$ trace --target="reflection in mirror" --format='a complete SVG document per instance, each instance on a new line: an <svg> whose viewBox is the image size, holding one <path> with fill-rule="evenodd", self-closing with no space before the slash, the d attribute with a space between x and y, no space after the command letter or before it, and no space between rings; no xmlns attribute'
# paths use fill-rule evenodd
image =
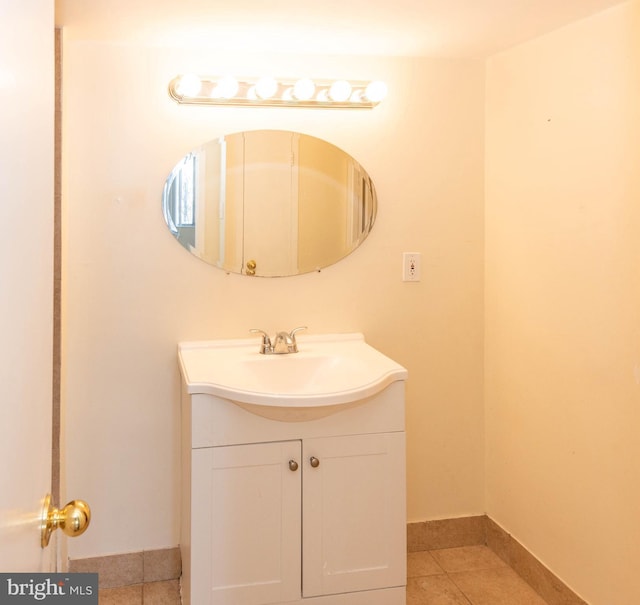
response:
<svg viewBox="0 0 640 605"><path fill-rule="evenodd" d="M288 276L319 270L338 261L354 250L366 238L374 223L377 207L375 188L371 179L358 162L339 148L315 137L289 131L263 130L230 134L207 143L186 155L175 167L166 181L163 193L163 212L169 230L184 247L203 260L228 272L260 276Z"/></svg>

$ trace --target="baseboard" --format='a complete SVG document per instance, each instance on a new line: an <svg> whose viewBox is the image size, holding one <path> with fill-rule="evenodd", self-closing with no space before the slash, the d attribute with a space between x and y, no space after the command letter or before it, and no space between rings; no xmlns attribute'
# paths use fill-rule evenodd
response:
<svg viewBox="0 0 640 605"><path fill-rule="evenodd" d="M478 516L436 520L407 524L407 551L412 552L475 545L486 544L486 515Z"/></svg>
<svg viewBox="0 0 640 605"><path fill-rule="evenodd" d="M99 589L117 588L126 586L179 579L181 572L181 557L179 547L164 549L152 550L80 559L69 559L69 572L87 572L99 574Z"/></svg>
<svg viewBox="0 0 640 605"><path fill-rule="evenodd" d="M477 516L411 523L407 527L407 551L411 552L477 545L486 545L521 577L550 605L589 605L539 561L516 540L496 523L486 515Z"/></svg>
<svg viewBox="0 0 640 605"><path fill-rule="evenodd" d="M487 516L486 521L486 545L513 569L550 605L589 605L576 594L512 536Z"/></svg>

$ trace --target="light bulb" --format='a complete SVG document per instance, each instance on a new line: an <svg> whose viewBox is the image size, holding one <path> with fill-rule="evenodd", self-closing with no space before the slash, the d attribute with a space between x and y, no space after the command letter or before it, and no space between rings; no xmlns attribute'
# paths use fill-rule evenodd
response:
<svg viewBox="0 0 640 605"><path fill-rule="evenodd" d="M213 98L231 99L237 94L239 87L238 81L234 78L230 76L223 76L218 81L211 94Z"/></svg>
<svg viewBox="0 0 640 605"><path fill-rule="evenodd" d="M259 79L255 86L256 93L260 98L264 100L269 99L275 95L277 91L278 87L277 83L273 78L269 77L264 77Z"/></svg>
<svg viewBox="0 0 640 605"><path fill-rule="evenodd" d="M343 102L347 100L350 96L351 92L351 85L345 80L339 80L334 82L331 86L329 90L329 97L334 101L339 102Z"/></svg>
<svg viewBox="0 0 640 605"><path fill-rule="evenodd" d="M201 87L201 80L197 75L193 74L187 74L182 76L176 87L176 91L179 95L184 96L188 96L192 97L197 95L200 91Z"/></svg>
<svg viewBox="0 0 640 605"><path fill-rule="evenodd" d="M373 81L367 85L365 92L366 98L373 103L379 102L385 98L387 94L388 90L386 84L381 81Z"/></svg>
<svg viewBox="0 0 640 605"><path fill-rule="evenodd" d="M312 98L315 92L315 85L311 79L307 78L299 79L294 85L293 90L293 96L297 99L303 101L308 100Z"/></svg>

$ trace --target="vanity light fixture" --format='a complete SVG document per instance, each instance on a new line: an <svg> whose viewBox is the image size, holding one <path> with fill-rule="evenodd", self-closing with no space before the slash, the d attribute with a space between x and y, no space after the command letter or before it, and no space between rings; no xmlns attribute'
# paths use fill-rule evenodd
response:
<svg viewBox="0 0 640 605"><path fill-rule="evenodd" d="M211 77L201 77L191 73L175 77L169 84L169 95L177 102L183 104L247 106L313 107L326 108L373 108L387 95L387 87L382 81L367 82L342 80L328 81L312 80L308 78L292 80L263 77L255 79L237 79L231 76Z"/></svg>

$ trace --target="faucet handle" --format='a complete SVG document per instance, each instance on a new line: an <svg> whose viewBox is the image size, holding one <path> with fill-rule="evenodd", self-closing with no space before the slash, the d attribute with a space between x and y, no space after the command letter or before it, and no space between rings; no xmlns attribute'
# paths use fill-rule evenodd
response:
<svg viewBox="0 0 640 605"><path fill-rule="evenodd" d="M260 353L263 354L270 353L272 349L271 339L268 334L264 331L260 329L250 329L250 333L258 333L262 334L262 341L260 349Z"/></svg>
<svg viewBox="0 0 640 605"><path fill-rule="evenodd" d="M307 326L302 326L294 328L290 333L289 336L291 340L291 344L292 352L298 352L297 344L295 336L296 332L308 329Z"/></svg>

